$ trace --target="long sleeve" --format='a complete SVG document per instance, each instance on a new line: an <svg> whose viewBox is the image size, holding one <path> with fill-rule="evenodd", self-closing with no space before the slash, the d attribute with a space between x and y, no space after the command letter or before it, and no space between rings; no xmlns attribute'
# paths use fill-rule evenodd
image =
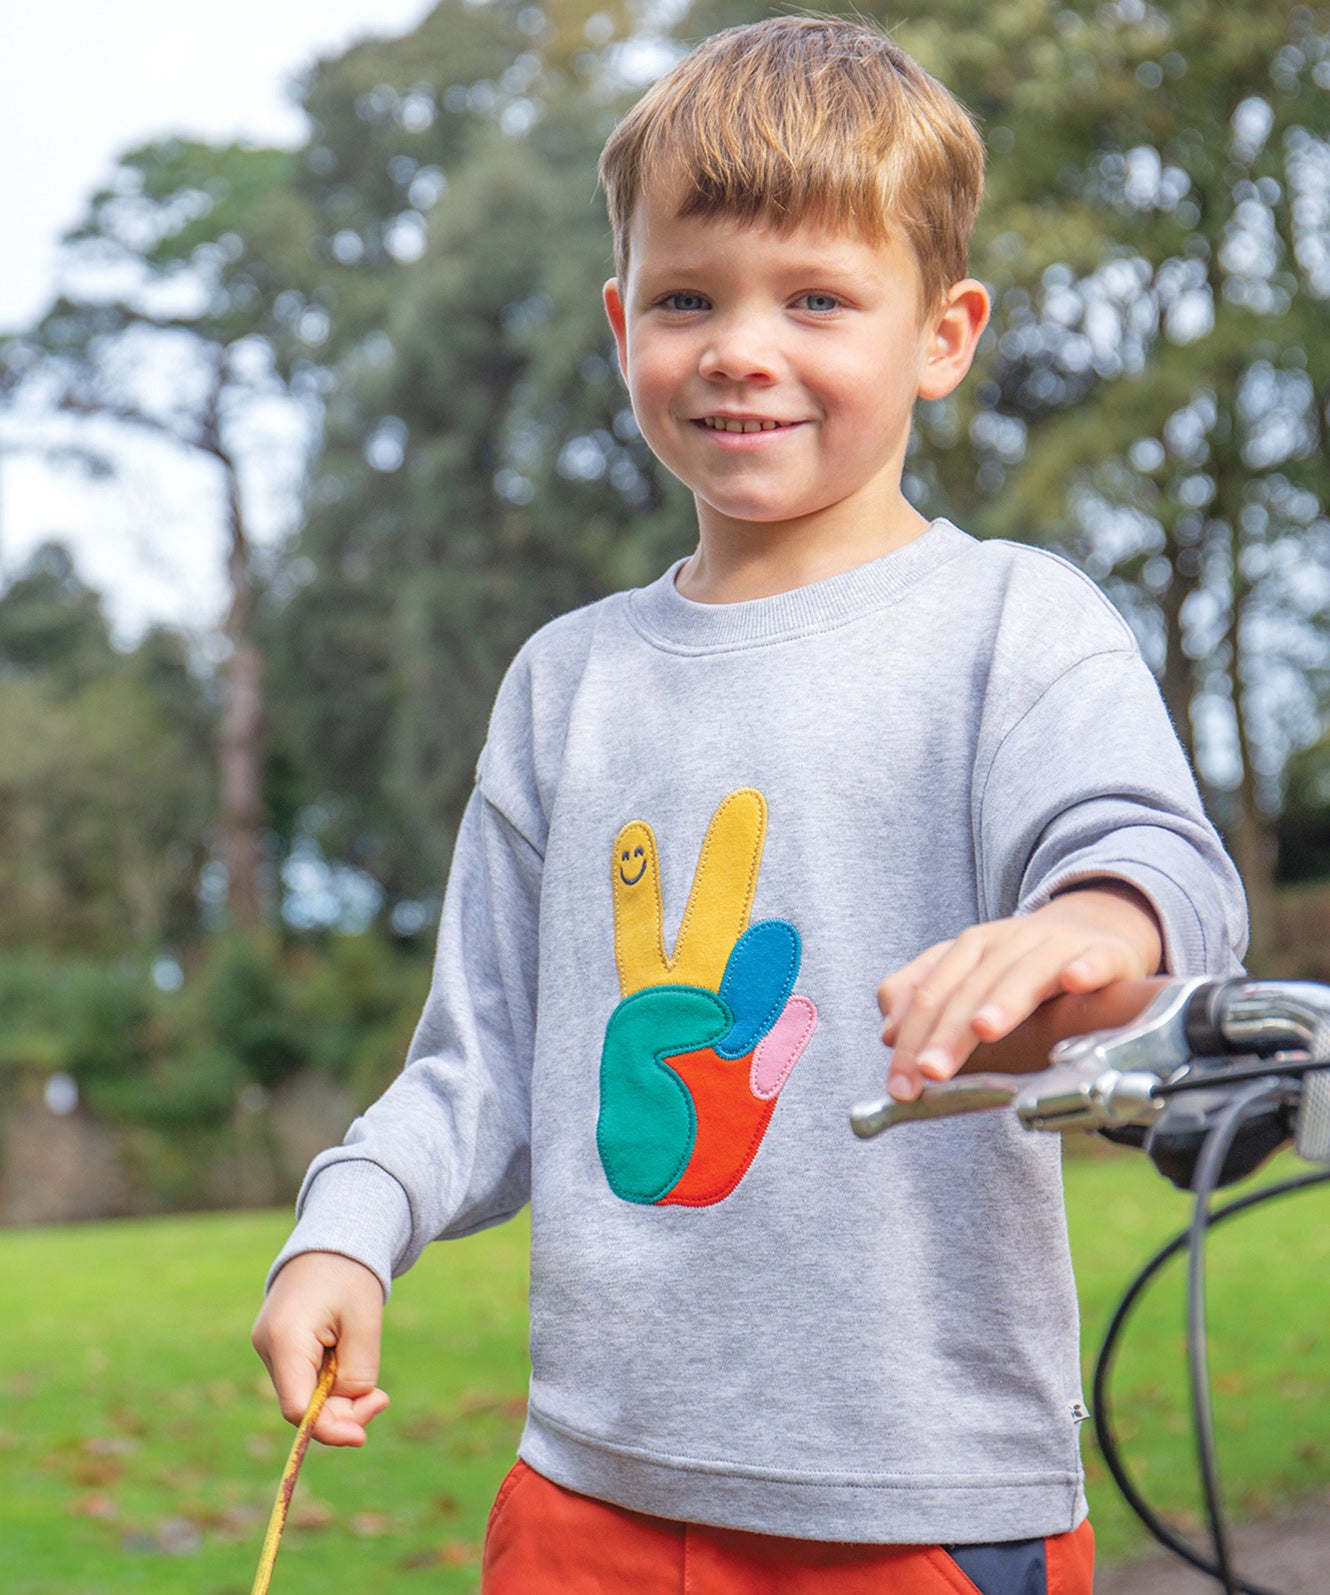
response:
<svg viewBox="0 0 1330 1595"><path fill-rule="evenodd" d="M1164 928L1165 966L1172 973L1236 974L1246 943L1246 912L1240 880L1205 813L1155 683L1133 647L1090 654L1063 670L1013 724L977 775L976 832L983 917L993 918L1037 908L1070 884L1105 876L1129 881L1151 901Z"/></svg>
<svg viewBox="0 0 1330 1595"><path fill-rule="evenodd" d="M297 1227L274 1264L270 1279L291 1256L310 1250L336 1251L372 1268L387 1291L392 1277L407 1270L432 1239L469 1233L509 1218L529 1200L530 1070L535 1027L536 933L542 861L535 848L477 788L468 806L459 833L443 907L431 990L401 1075L379 1100L352 1124L343 1143L322 1153L312 1164L299 1195Z"/></svg>

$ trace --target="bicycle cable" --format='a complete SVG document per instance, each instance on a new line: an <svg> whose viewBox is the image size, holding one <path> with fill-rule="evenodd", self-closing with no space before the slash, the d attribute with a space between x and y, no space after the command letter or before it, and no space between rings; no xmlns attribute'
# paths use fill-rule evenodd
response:
<svg viewBox="0 0 1330 1595"><path fill-rule="evenodd" d="M1194 1214L1192 1223L1159 1249L1136 1274L1114 1311L1095 1365L1092 1387L1092 1409L1098 1442L1106 1466L1125 1501L1155 1539L1182 1560L1214 1579L1225 1577L1219 1563L1208 1559L1166 1523L1146 1500L1125 1466L1110 1409L1109 1382L1120 1340L1134 1308L1145 1291L1168 1261L1191 1242L1198 1218ZM1330 1169L1282 1181L1236 1199L1212 1212L1207 1211L1201 1227L1202 1237L1228 1219L1274 1199L1330 1182ZM1280 1595L1276 1590L1230 1576L1229 1595ZM1222 1155L1215 1169L1222 1168ZM1213 1435L1209 1439L1213 1457Z"/></svg>

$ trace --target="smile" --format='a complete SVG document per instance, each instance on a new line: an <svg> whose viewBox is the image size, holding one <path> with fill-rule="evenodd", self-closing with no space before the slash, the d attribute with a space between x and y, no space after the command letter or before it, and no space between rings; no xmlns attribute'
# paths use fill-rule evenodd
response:
<svg viewBox="0 0 1330 1595"><path fill-rule="evenodd" d="M722 416L705 416L700 419L700 424L707 429L735 433L751 433L771 431L796 425L799 423L755 418L742 418Z"/></svg>

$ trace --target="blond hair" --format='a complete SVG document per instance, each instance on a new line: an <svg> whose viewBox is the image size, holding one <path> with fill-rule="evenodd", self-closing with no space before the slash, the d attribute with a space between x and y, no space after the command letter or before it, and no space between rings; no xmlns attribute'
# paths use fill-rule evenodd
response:
<svg viewBox="0 0 1330 1595"><path fill-rule="evenodd" d="M617 125L602 152L600 172L614 235L616 272L627 277L629 224L644 190L681 193L678 215L768 221L780 229L811 221L875 240L899 230L918 260L926 306L966 275L967 245L982 194L984 147L965 108L884 34L863 22L795 15L728 29L701 43L656 82Z"/></svg>

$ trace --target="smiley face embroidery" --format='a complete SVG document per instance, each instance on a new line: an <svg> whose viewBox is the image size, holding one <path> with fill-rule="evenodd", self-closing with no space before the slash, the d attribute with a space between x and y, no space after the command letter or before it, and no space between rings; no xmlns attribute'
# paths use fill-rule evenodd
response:
<svg viewBox="0 0 1330 1595"><path fill-rule="evenodd" d="M620 879L627 888L635 886L642 880L647 868L646 849L640 845L630 851L626 849L622 852L619 873Z"/></svg>

